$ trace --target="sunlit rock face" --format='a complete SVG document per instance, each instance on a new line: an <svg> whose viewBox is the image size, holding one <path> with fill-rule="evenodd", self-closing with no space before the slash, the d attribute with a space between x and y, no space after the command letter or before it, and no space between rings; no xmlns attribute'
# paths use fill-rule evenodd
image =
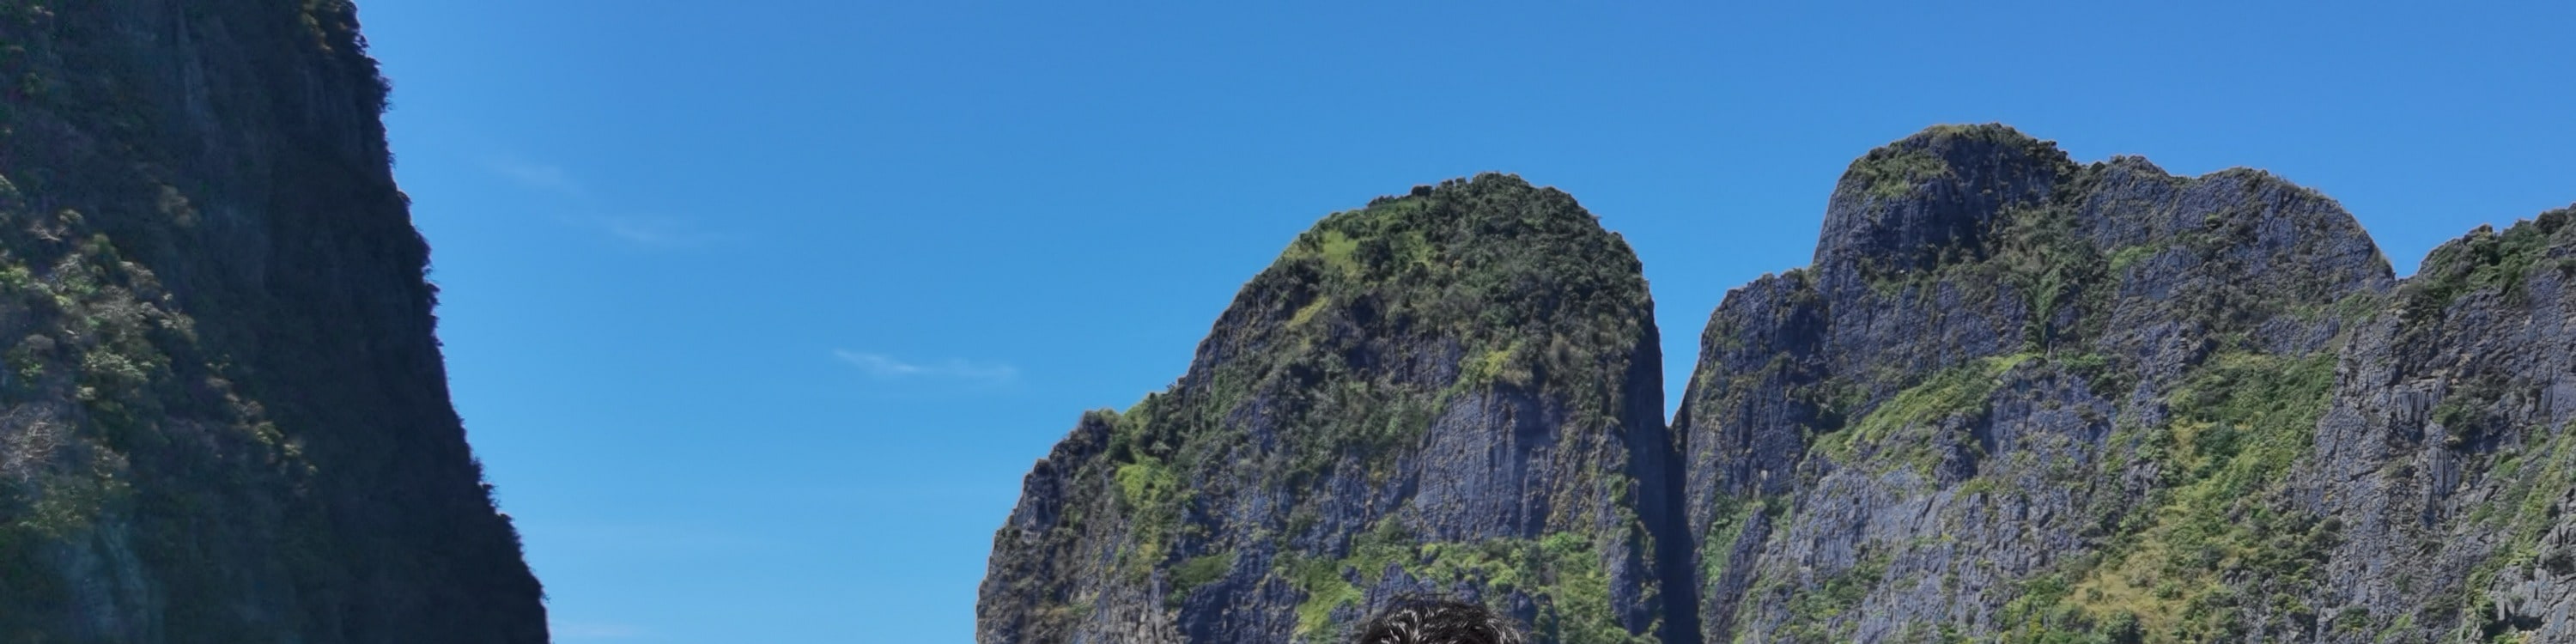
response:
<svg viewBox="0 0 2576 644"><path fill-rule="evenodd" d="M2332 199L2255 170L2177 178L2134 156L2078 166L2050 145L1999 126L1937 127L1856 160L1832 197L1814 265L1733 291L1710 321L1698 369L1673 426L1683 445L1705 641L1810 642L2525 641L2570 639L2567 532L2571 455L2561 444L2570 417L2557 396L2568 371L2569 212L2551 212L2499 234L2483 229L2434 253L2417 276L2399 282L2369 238Z"/></svg>
<svg viewBox="0 0 2576 644"><path fill-rule="evenodd" d="M2576 441L2565 440L2573 403L2576 233L2566 210L2443 245L2414 277L2399 281L2369 236L2330 197L2256 170L2176 177L2135 156L2080 165L2046 141L1987 125L1934 127L1856 159L1831 196L1814 263L1734 289L1710 317L1678 416L1659 423L1657 332L1633 256L1563 195L1496 174L1429 187L1326 218L1241 291L1179 383L1123 412L1093 412L1029 474L1021 503L999 534L977 613L980 642L1336 642L1342 627L1402 592L1441 592L1486 602L1530 624L1541 642L1812 642L2553 641L2576 638L2576 533L2562 517L2576 489Z"/></svg>
<svg viewBox="0 0 2576 644"><path fill-rule="evenodd" d="M1640 267L1627 245L1561 192L1490 174L1426 187L1325 218L1243 288L1178 383L1122 412L1093 412L1029 474L1021 503L999 534L978 608L978 638L988 642L1339 642L1347 625L1400 593L1443 592L1485 600L1550 633L1548 641L1655 641L1666 632L1694 633L1675 447L1664 425L1658 341Z"/></svg>

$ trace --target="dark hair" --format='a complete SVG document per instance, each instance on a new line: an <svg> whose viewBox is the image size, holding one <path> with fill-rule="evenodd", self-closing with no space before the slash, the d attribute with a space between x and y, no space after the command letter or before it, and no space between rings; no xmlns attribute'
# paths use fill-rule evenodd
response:
<svg viewBox="0 0 2576 644"><path fill-rule="evenodd" d="M1519 629L1507 618L1480 604L1433 597L1401 597L1355 628L1351 644L1524 644L1525 640Z"/></svg>

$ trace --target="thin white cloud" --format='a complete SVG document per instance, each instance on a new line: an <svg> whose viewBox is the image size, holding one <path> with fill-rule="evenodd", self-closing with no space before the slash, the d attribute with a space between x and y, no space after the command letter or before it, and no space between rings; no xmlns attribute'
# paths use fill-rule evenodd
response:
<svg viewBox="0 0 2576 644"><path fill-rule="evenodd" d="M1018 374L1016 368L1006 364L984 364L955 359L926 364L910 362L879 354L836 349L833 354L839 359L860 368L873 377L882 380L914 378L936 378L1001 382L1015 379Z"/></svg>
<svg viewBox="0 0 2576 644"><path fill-rule="evenodd" d="M638 217L598 216L590 219L590 223L613 237L638 246L664 248L696 246L716 240L717 236L696 229L683 220L667 217Z"/></svg>
<svg viewBox="0 0 2576 644"><path fill-rule="evenodd" d="M503 155L487 159L485 166L492 173L525 189L567 198L574 208L556 218L568 224L589 229L596 233L636 247L658 249L693 247L716 241L721 237L703 230L684 220L676 217L596 214L604 210L583 184L562 166L532 161L517 156Z"/></svg>
<svg viewBox="0 0 2576 644"><path fill-rule="evenodd" d="M538 163L514 157L493 158L487 162L487 167L496 174L526 188L578 197L585 194L580 184L574 181L561 166Z"/></svg>
<svg viewBox="0 0 2576 644"><path fill-rule="evenodd" d="M607 623L554 623L549 625L551 633L555 638L568 639L630 639L647 635L646 630L631 625Z"/></svg>

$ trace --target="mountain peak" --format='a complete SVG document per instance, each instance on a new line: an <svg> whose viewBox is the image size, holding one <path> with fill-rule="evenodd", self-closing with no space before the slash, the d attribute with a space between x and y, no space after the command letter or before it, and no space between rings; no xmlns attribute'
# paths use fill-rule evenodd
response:
<svg viewBox="0 0 2576 644"><path fill-rule="evenodd" d="M1484 599L1523 622L1553 624L1585 641L1624 642L1697 633L1676 489L1680 474L1663 421L1659 342L1641 268L1630 248L1565 193L1508 174L1488 173L1424 186L1325 217L1246 284L1203 341L1186 377L1122 415L1094 414L1031 473L1009 527L999 534L978 610L979 638L989 642L1340 641L1342 627L1400 594L1458 590Z"/></svg>
<svg viewBox="0 0 2576 644"><path fill-rule="evenodd" d="M1825 270L1864 262L1874 268L1895 271L1920 270L1938 261L1943 248L1972 241L1990 217L2012 205L2046 199L2061 180L2081 170L2054 142L2037 139L2002 124L1939 125L1878 148L1855 160L1840 179L1831 200L1814 263Z"/></svg>
<svg viewBox="0 0 2576 644"><path fill-rule="evenodd" d="M1678 416L1663 423L1653 306L1631 249L1564 193L1496 173L1421 186L1325 217L1248 284L1211 331L1187 377L1124 414L1094 414L1031 471L1022 502L999 533L978 608L980 642L1321 642L1403 593L1450 593L1500 609L1549 644L1762 641L2431 641L2443 632L2576 638L2555 614L2576 591L2576 545L2548 530L2576 508L2576 406L2562 383L2576 338L2558 318L2576 302L2576 213L2562 210L2446 245L2402 286L2360 225L2332 198L2263 171L2239 168L2181 177L2131 155L2079 166L2052 143L1994 124L1934 127L1861 156L1833 194L1815 264L1734 289L1710 316Z"/></svg>

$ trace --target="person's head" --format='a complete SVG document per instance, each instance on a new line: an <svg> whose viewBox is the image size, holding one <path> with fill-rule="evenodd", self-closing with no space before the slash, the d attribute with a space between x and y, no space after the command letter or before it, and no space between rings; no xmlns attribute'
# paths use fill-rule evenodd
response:
<svg viewBox="0 0 2576 644"><path fill-rule="evenodd" d="M1352 644L1524 644L1524 638L1519 629L1507 618L1480 604L1430 597L1408 597L1399 599L1355 628Z"/></svg>

